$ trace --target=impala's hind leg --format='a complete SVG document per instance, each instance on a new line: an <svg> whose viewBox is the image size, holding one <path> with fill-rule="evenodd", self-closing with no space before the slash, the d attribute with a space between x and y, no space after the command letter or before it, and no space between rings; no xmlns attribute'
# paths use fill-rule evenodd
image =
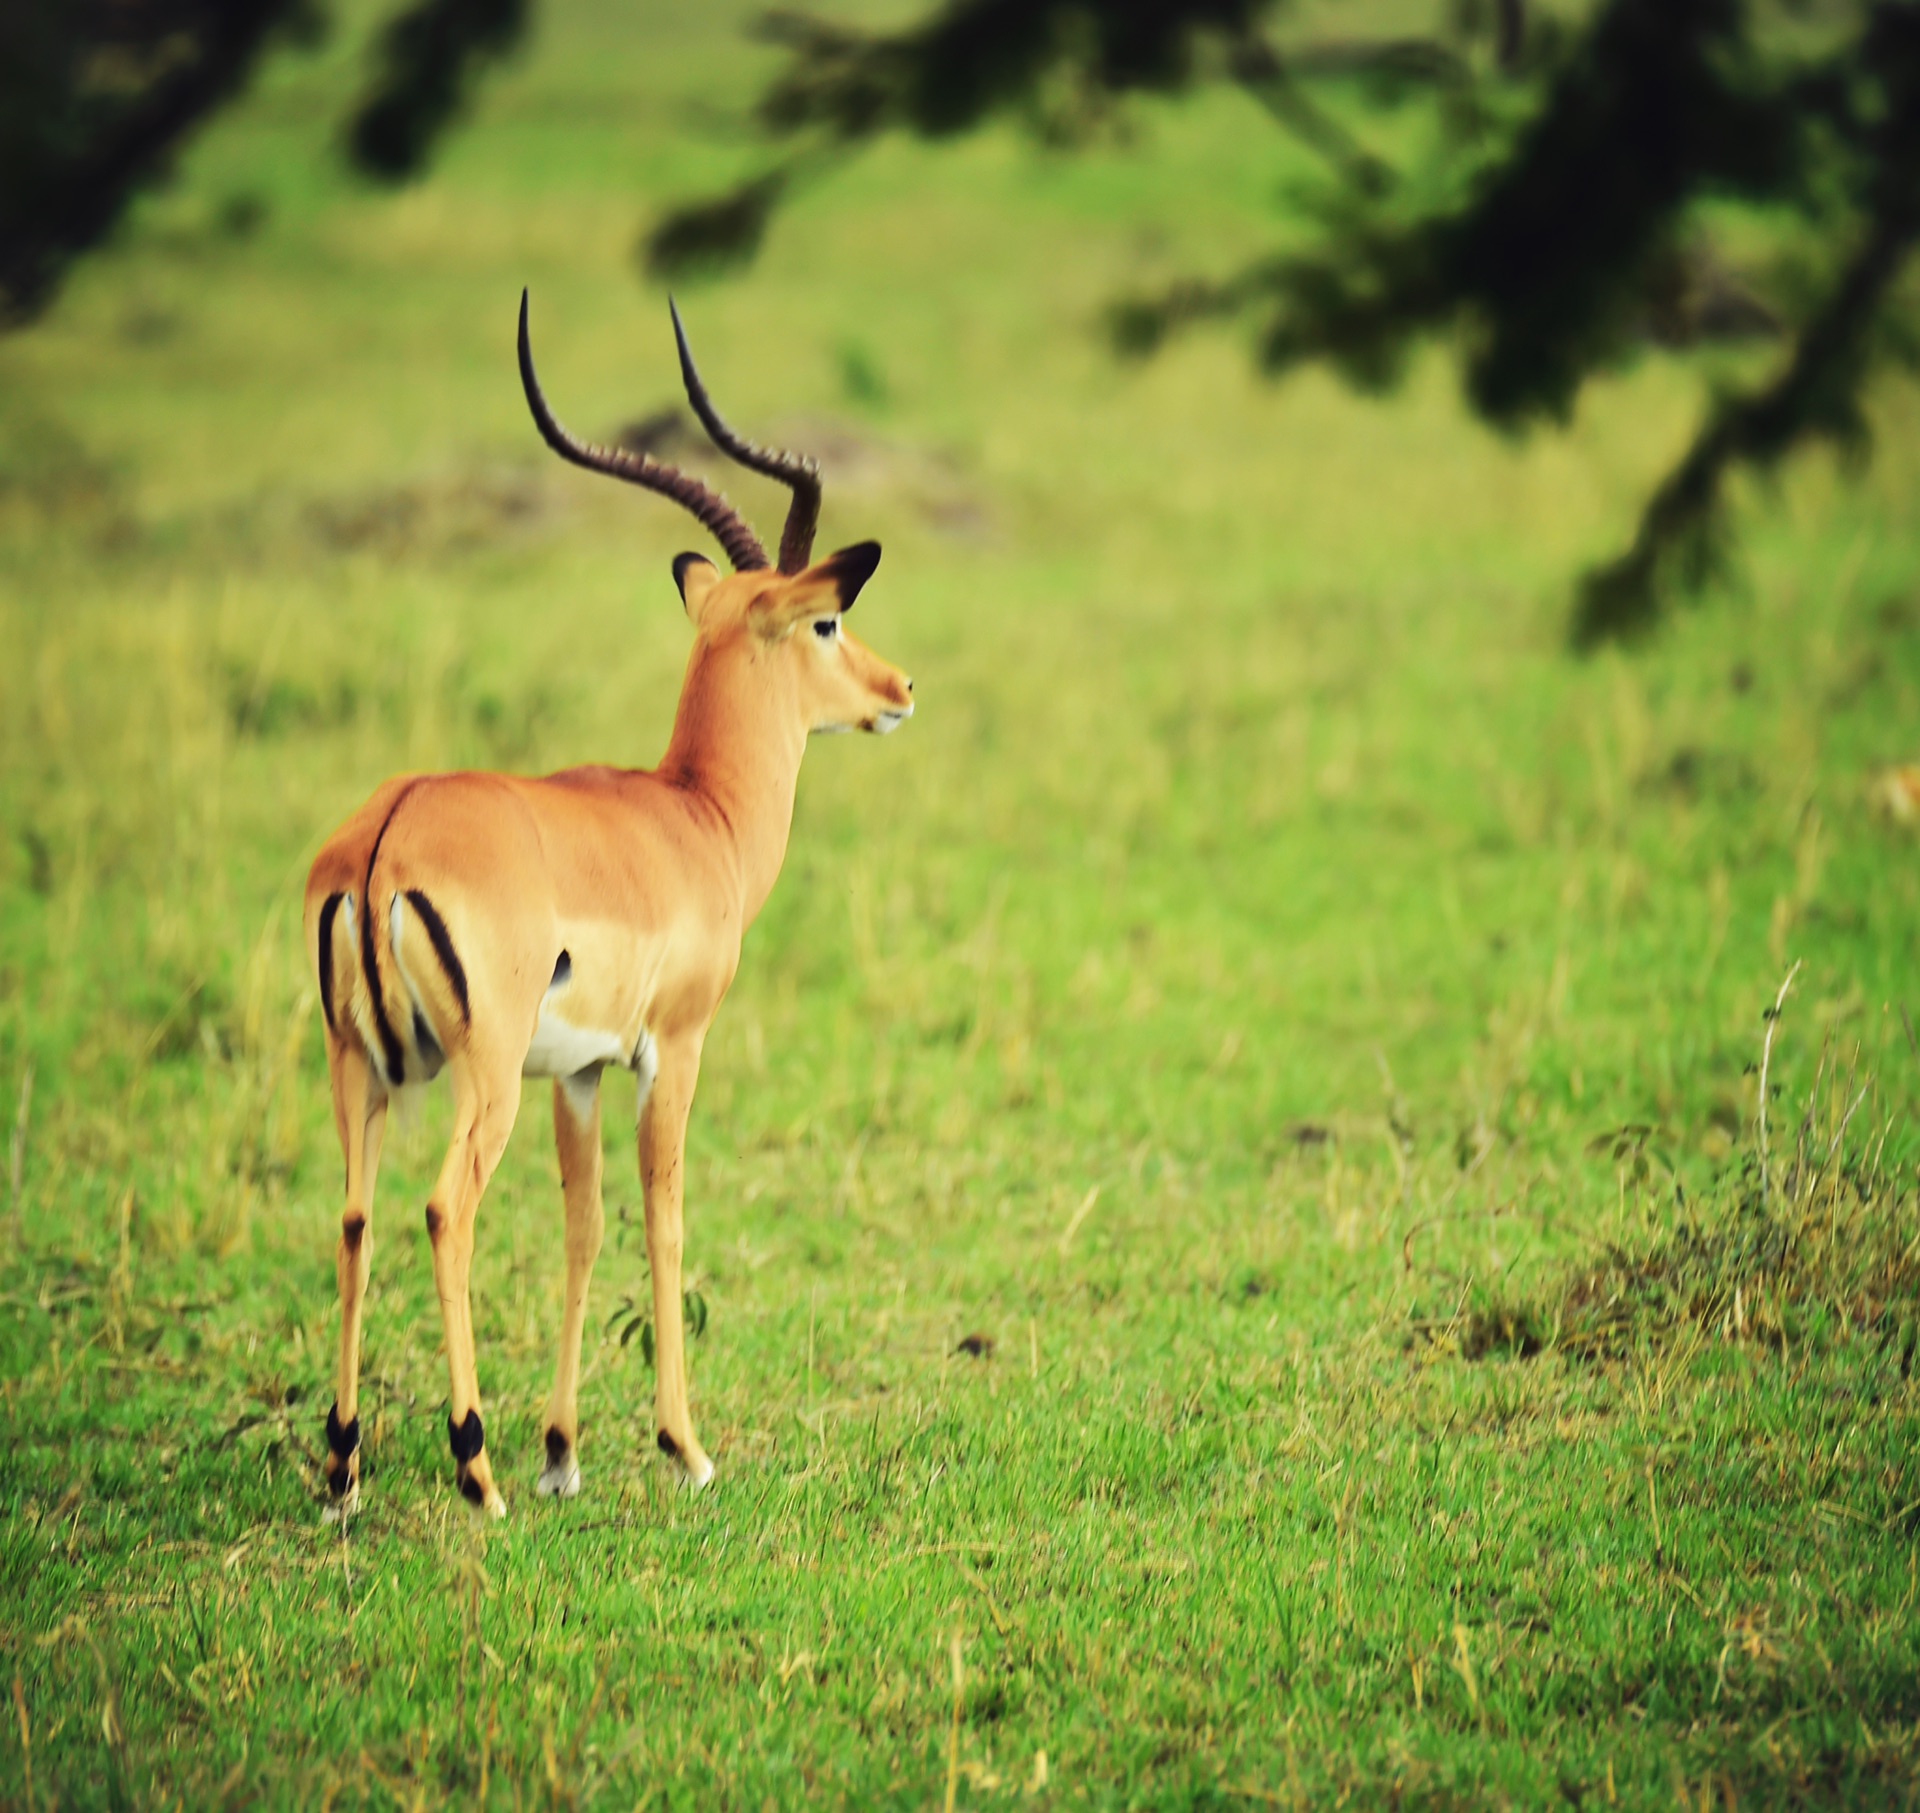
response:
<svg viewBox="0 0 1920 1813"><path fill-rule="evenodd" d="M478 1205L511 1135L520 1097L518 1068L482 1067L469 1059L453 1065L457 1128L426 1210L436 1286L442 1308L449 1375L449 1435L460 1491L475 1508L499 1517L506 1512L485 1451L472 1323L469 1285Z"/></svg>
<svg viewBox="0 0 1920 1813"><path fill-rule="evenodd" d="M566 1279L563 1321L554 1385L545 1420L546 1466L537 1484L541 1494L570 1497L579 1491L578 1438L578 1391L581 1347L591 1273L602 1243L604 1227L599 1072L597 1068L554 1081L554 1122L565 1204Z"/></svg>
<svg viewBox="0 0 1920 1813"><path fill-rule="evenodd" d="M343 1519L357 1508L360 1473L358 1393L362 1315L370 1268L370 1215L387 1109L387 1093L364 1051L353 1041L329 1038L328 1051L336 1126L345 1161L345 1201L336 1263L342 1322L335 1399L327 1420L325 1473L330 1499L328 1516Z"/></svg>

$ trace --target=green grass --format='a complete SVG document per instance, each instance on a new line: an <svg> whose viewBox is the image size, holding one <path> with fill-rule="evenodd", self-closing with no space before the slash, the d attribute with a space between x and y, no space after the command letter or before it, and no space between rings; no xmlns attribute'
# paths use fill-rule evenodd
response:
<svg viewBox="0 0 1920 1813"><path fill-rule="evenodd" d="M883 150L801 196L749 279L681 298L716 395L743 427L829 446L826 542L886 542L857 626L915 675L922 710L903 736L811 752L788 867L710 1042L691 1141L688 1262L712 1319L694 1354L695 1411L720 1477L690 1498L653 1455L646 1363L615 1325L647 1287L623 1091L609 1084L608 1239L588 1338L581 1499L556 1507L531 1492L558 1313L560 1201L540 1085L486 1203L474 1285L489 1433L512 1516L476 1534L450 1484L438 1324L420 1216L447 1110L433 1093L394 1138L381 1181L366 1352L367 1508L345 1539L321 1528L314 1489L332 1366L339 1171L296 902L312 851L379 779L401 767L653 759L664 743L687 636L666 563L699 535L662 506L558 467L526 425L509 354L518 286L531 282L543 375L564 419L599 435L673 397L664 298L637 283L631 250L652 208L752 167L732 112L764 60L721 9L569 6L420 189L360 193L328 164L359 41L281 63L39 326L0 345L0 1115L33 1077L0 1235L0 1800L16 1805L433 1804L904 1805L971 1805L1888 1805L1920 1787L1915 1341L1920 844L1871 809L1872 774L1920 754L1920 394L1889 389L1864 480L1811 461L1744 505L1742 575L1645 651L1574 662L1560 640L1571 574L1615 546L1699 407L1704 371L1654 358L1592 394L1567 436L1510 446L1469 423L1438 355L1383 404L1310 374L1268 388L1226 336L1118 368L1092 330L1112 293L1293 229L1274 199L1308 168L1245 107L1146 112L1139 140L1064 162L1007 139ZM1770 1167L1756 1146L1763 1012L1800 961L1770 1057ZM253 238L220 227L237 193L268 204ZM729 474L728 490L771 525L775 499Z"/></svg>

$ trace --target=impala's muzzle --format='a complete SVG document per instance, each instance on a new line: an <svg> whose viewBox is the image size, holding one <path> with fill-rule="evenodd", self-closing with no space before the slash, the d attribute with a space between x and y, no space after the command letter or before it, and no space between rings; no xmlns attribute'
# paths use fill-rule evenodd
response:
<svg viewBox="0 0 1920 1813"><path fill-rule="evenodd" d="M889 734L914 713L913 683L910 677L892 671L877 689L884 701L870 718L864 721L863 728L874 734Z"/></svg>

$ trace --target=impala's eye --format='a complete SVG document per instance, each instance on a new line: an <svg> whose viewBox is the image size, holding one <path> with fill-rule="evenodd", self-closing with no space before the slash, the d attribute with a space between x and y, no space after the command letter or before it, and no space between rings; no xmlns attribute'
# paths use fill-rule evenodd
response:
<svg viewBox="0 0 1920 1813"><path fill-rule="evenodd" d="M816 636L824 641L830 641L837 635L839 624L837 617L815 620L813 627Z"/></svg>

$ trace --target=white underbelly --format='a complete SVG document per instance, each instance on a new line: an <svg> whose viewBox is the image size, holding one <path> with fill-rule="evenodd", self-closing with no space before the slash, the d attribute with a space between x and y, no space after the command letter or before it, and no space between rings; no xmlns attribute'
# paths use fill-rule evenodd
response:
<svg viewBox="0 0 1920 1813"><path fill-rule="evenodd" d="M568 1077L590 1068L610 1063L625 1065L630 1061L627 1042L618 1032L570 1023L560 1015L553 1000L543 1003L530 1046L522 1063L524 1077Z"/></svg>

